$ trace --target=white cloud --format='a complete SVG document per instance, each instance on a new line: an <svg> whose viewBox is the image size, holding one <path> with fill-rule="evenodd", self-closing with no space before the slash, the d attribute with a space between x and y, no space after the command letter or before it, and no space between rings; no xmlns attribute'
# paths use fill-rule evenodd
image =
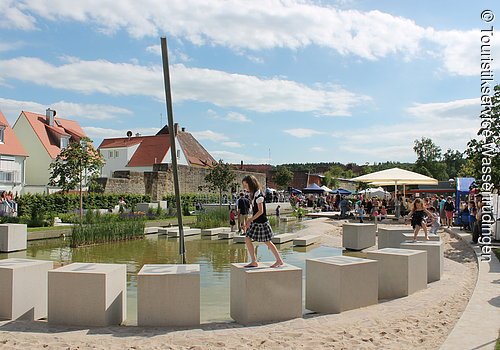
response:
<svg viewBox="0 0 500 350"><path fill-rule="evenodd" d="M191 132L191 133L196 139L201 140L209 140L214 142L218 142L225 141L229 139L226 135L209 130L204 130L206 131Z"/></svg>
<svg viewBox="0 0 500 350"><path fill-rule="evenodd" d="M117 119L126 116L132 115L132 111L124 108L108 105L84 104L80 104L63 101L56 102L46 105L32 101L22 101L10 99L0 98L0 108L9 120L15 120L20 114L22 110L41 114L45 114L45 110L49 107L57 111L57 116L62 118L73 119L73 118L80 119L103 120Z"/></svg>
<svg viewBox="0 0 500 350"><path fill-rule="evenodd" d="M236 112L230 112L223 116L219 115L218 113L213 110L209 109L208 111L207 109L207 114L210 118L229 121L234 122L247 123L252 121L246 116L240 113Z"/></svg>
<svg viewBox="0 0 500 350"><path fill-rule="evenodd" d="M390 55L401 56L407 60L425 53L424 46L430 42L436 46L446 70L452 74L469 75L476 74L478 65L473 55L478 49L473 44L473 31L439 31L432 28L419 26L413 20L375 10L371 11L346 10L319 3L289 0L285 1L270 0L242 1L237 0L202 2L195 0L170 0L167 5L161 0L125 1L110 0L71 2L60 0L22 0L4 2L1 13L6 13L7 20L2 23L6 27L13 27L26 30L35 28L36 22L34 15L50 20L70 20L88 23L104 33L112 34L120 30L127 31L131 37L159 37L159 32L198 45L217 45L231 48L236 52L253 51L276 48L298 49L313 45L334 49L342 55L354 55L371 61ZM248 54L249 59L259 61L257 57Z"/></svg>
<svg viewBox="0 0 500 350"><path fill-rule="evenodd" d="M321 115L340 116L350 115L353 107L371 100L368 96L358 95L335 85L326 85L310 87L300 83L280 78L263 79L258 77L200 68L189 68L182 64L175 64L171 70L174 102L191 101L207 102L222 107L235 107L260 112L292 111L311 112ZM105 60L87 61L66 58L66 63L59 66L54 65L37 58L27 57L21 57L8 60L0 60L0 82L10 79L16 79L54 88L76 91L89 94L94 92L112 95L142 95L151 96L159 100L164 100L163 73L160 66L144 66L128 63L113 63ZM235 113L228 118L238 117Z"/></svg>
<svg viewBox="0 0 500 350"><path fill-rule="evenodd" d="M319 146L313 146L315 147L311 147L310 150L310 151L315 152L324 152L327 150L323 147Z"/></svg>
<svg viewBox="0 0 500 350"><path fill-rule="evenodd" d="M339 141L340 157L344 154L358 154L363 161L386 161L389 157L394 160L401 161L415 161L416 156L413 150L414 141L423 137L429 138L445 152L447 149L464 150L468 141L476 136L479 125L479 101L475 99L466 99L439 103L415 104L407 109L409 116L403 118L400 123L389 126L384 125L366 126L362 128L332 134ZM339 161L349 161L347 158Z"/></svg>
<svg viewBox="0 0 500 350"><path fill-rule="evenodd" d="M223 161L227 163L231 163L235 164L240 162L243 161L246 163L251 163L255 161L255 157L228 151L215 150L208 152L217 160L222 159Z"/></svg>
<svg viewBox="0 0 500 350"><path fill-rule="evenodd" d="M126 137L127 131L131 130L134 136L137 132L143 136L148 136L155 135L158 131L158 129L152 128L140 128L129 130L131 129L115 129L95 127L83 127L83 128L87 135L91 138L103 139L104 138L115 138Z"/></svg>
<svg viewBox="0 0 500 350"><path fill-rule="evenodd" d="M295 128L291 129L287 129L282 131L292 136L299 138L307 138L316 135L320 135L325 133L323 132L311 129L303 128Z"/></svg>
<svg viewBox="0 0 500 350"><path fill-rule="evenodd" d="M19 42L0 42L0 53L3 52L12 51L20 48L25 45L24 44L24 43L17 41Z"/></svg>
<svg viewBox="0 0 500 350"><path fill-rule="evenodd" d="M230 148L242 148L244 145L238 142L222 142L222 146L223 145Z"/></svg>

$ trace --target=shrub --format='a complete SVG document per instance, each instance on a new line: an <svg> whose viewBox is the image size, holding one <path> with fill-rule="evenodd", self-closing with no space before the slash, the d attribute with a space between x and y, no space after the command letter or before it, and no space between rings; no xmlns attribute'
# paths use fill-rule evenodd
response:
<svg viewBox="0 0 500 350"><path fill-rule="evenodd" d="M216 209L201 213L197 215L196 223L194 226L201 229L212 228L223 226L227 226L229 223L229 212L226 206L221 209Z"/></svg>

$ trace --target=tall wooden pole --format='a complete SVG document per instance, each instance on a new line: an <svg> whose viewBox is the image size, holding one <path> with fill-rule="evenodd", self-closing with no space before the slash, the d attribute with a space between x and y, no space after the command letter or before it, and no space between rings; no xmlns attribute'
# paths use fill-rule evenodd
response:
<svg viewBox="0 0 500 350"><path fill-rule="evenodd" d="M165 37L161 37L161 47L163 63L164 83L166 99L170 145L174 183L174 188L176 203L177 217L179 229L179 253L181 257L181 263L186 264L186 254L183 228L181 204L177 163L177 156L175 140L175 129L173 118L172 97L171 92L169 68L168 58L167 41Z"/></svg>

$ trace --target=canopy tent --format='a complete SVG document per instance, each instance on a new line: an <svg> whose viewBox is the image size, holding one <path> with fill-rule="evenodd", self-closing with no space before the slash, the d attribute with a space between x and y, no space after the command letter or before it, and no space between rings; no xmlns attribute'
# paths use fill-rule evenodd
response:
<svg viewBox="0 0 500 350"><path fill-rule="evenodd" d="M325 191L324 189L319 186L315 183L314 183L303 189L303 193L324 193Z"/></svg>
<svg viewBox="0 0 500 350"><path fill-rule="evenodd" d="M468 195L472 187L476 185L475 183L475 179L470 177L458 177L460 178L456 178L456 187L455 206L455 210L458 212L460 209L460 204L462 195Z"/></svg>
<svg viewBox="0 0 500 350"><path fill-rule="evenodd" d="M292 188L291 191L291 193L297 195L297 194L301 194L302 192L301 190L294 188Z"/></svg>
<svg viewBox="0 0 500 350"><path fill-rule="evenodd" d="M320 187L323 189L324 189L325 192L332 193L332 190L331 189L324 185Z"/></svg>
<svg viewBox="0 0 500 350"><path fill-rule="evenodd" d="M373 185L380 186L395 185L395 193L397 193L397 185L419 184L438 185L438 180L432 178L421 174L398 168L392 168L364 175L351 179L353 181L369 183ZM399 216L399 202L396 207L396 215Z"/></svg>
<svg viewBox="0 0 500 350"><path fill-rule="evenodd" d="M376 197L379 198L385 198L391 195L390 194L390 193L386 191L381 187L377 187L379 188L370 188L363 190L359 191L358 194L363 194L370 198Z"/></svg>
<svg viewBox="0 0 500 350"><path fill-rule="evenodd" d="M348 195L352 194L352 192L348 190L340 188L337 189L333 190L332 189L332 193L343 195Z"/></svg>

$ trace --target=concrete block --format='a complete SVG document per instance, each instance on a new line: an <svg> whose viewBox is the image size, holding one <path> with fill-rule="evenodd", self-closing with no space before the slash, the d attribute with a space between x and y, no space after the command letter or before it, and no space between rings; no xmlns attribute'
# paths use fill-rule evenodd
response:
<svg viewBox="0 0 500 350"><path fill-rule="evenodd" d="M280 221L286 222L295 221L297 220L297 217L291 216L281 216L280 219Z"/></svg>
<svg viewBox="0 0 500 350"><path fill-rule="evenodd" d="M164 264L166 265L144 265L138 274L137 299L137 304L138 326L160 326L173 327L196 326L200 324L200 265L196 264L176 265Z"/></svg>
<svg viewBox="0 0 500 350"><path fill-rule="evenodd" d="M404 249L423 250L427 252L427 274L428 278L427 281L428 283L440 280L443 273L444 261L444 242L440 241L429 241L425 242L407 242L401 243L401 248Z"/></svg>
<svg viewBox="0 0 500 350"><path fill-rule="evenodd" d="M260 322L281 321L302 317L302 269L288 264L278 268L269 268L275 262L259 262L259 267L255 268L244 268L245 263L231 264L230 291L230 316L237 322L241 324L248 324Z"/></svg>
<svg viewBox="0 0 500 350"><path fill-rule="evenodd" d="M11 258L9 259L0 260L0 318L11 320L22 319L35 320L47 317L47 275L49 270L53 269L53 262L36 260Z"/></svg>
<svg viewBox="0 0 500 350"><path fill-rule="evenodd" d="M406 227L380 227L379 225L377 234L378 238L378 249L389 248L399 248L401 243L407 239L404 236L405 233L413 233L412 228L408 226Z"/></svg>
<svg viewBox="0 0 500 350"><path fill-rule="evenodd" d="M160 228L161 227L145 227L144 232L145 234L149 234L158 233L158 232Z"/></svg>
<svg viewBox="0 0 500 350"><path fill-rule="evenodd" d="M220 233L226 232L230 232L232 228L228 227L216 227L218 228L214 228L201 230L201 235L204 236L216 236Z"/></svg>
<svg viewBox="0 0 500 350"><path fill-rule="evenodd" d="M0 224L0 252L12 252L21 250L25 250L27 247L27 224Z"/></svg>
<svg viewBox="0 0 500 350"><path fill-rule="evenodd" d="M405 249L386 248L367 252L367 258L379 261L378 262L379 292L379 299L386 299L407 296L419 290L427 288L427 255L426 251Z"/></svg>
<svg viewBox="0 0 500 350"><path fill-rule="evenodd" d="M342 242L344 248L354 250L361 250L375 245L376 241L376 228L375 224L353 223L344 223L342 227L343 227Z"/></svg>
<svg viewBox="0 0 500 350"><path fill-rule="evenodd" d="M413 233L404 233L403 236L404 236L404 240L402 241L411 241L413 238ZM432 235L430 234L428 235L429 241L440 241L440 236L438 235ZM423 233L419 232L419 233L417 236L417 240L420 241L425 241L425 236Z"/></svg>
<svg viewBox="0 0 500 350"><path fill-rule="evenodd" d="M184 236L191 236L198 235L201 233L201 229L193 228L189 228L191 229L185 229L183 230ZM179 230L174 230L170 231L166 231L169 233L167 233L168 237L180 237L180 235Z"/></svg>
<svg viewBox="0 0 500 350"><path fill-rule="evenodd" d="M158 234L161 235L168 235L168 232L178 231L179 229L180 228L176 226L174 227L160 227L158 230ZM190 229L190 227L188 226L183 226L184 230Z"/></svg>
<svg viewBox="0 0 500 350"><path fill-rule="evenodd" d="M328 313L339 313L344 311L376 304L378 301L378 276L377 261L347 256L336 256L323 258L306 259L306 309L319 312Z"/></svg>
<svg viewBox="0 0 500 350"><path fill-rule="evenodd" d="M310 245L319 241L320 237L319 235L305 235L307 236L298 237L293 240L293 244L296 246L306 246Z"/></svg>
<svg viewBox="0 0 500 350"><path fill-rule="evenodd" d="M246 236L239 235L235 235L233 239L233 243L245 243L245 240Z"/></svg>
<svg viewBox="0 0 500 350"><path fill-rule="evenodd" d="M221 239L231 239L235 237L235 232L222 232L218 234L218 238Z"/></svg>
<svg viewBox="0 0 500 350"><path fill-rule="evenodd" d="M292 241L297 237L297 234L291 233L283 233L285 234L281 234L273 236L272 239L271 239L274 244L280 244Z"/></svg>
<svg viewBox="0 0 500 350"><path fill-rule="evenodd" d="M124 322L126 318L126 264L118 264L78 263L73 263L57 269L49 271L48 280L49 297L48 302L48 322L57 324L87 326L101 326L118 325Z"/></svg>

